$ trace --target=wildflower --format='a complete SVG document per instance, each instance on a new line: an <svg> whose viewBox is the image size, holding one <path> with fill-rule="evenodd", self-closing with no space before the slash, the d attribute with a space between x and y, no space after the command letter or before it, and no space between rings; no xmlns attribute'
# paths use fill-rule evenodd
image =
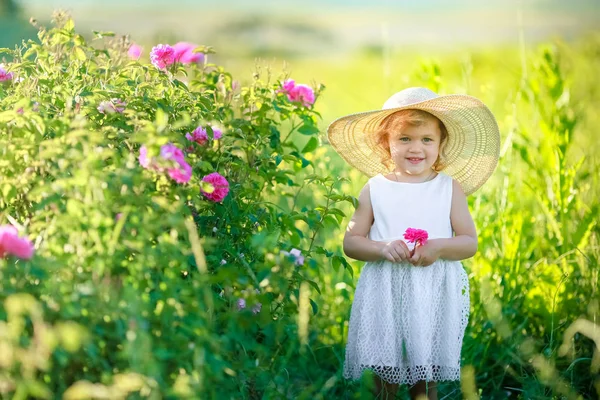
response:
<svg viewBox="0 0 600 400"><path fill-rule="evenodd" d="M205 58L203 53L194 53L193 50L199 46L191 43L185 42L178 42L173 46L174 52L174 61L179 62L183 64L189 64L196 63L200 64L204 62L204 58Z"/></svg>
<svg viewBox="0 0 600 400"><path fill-rule="evenodd" d="M294 248L289 252L285 251L281 251L284 255L289 256L293 256L295 265L303 265L304 263L304 256L301 255L301 251L295 248Z"/></svg>
<svg viewBox="0 0 600 400"><path fill-rule="evenodd" d="M128 51L128 55L131 59L136 60L137 60L140 58L142 51L142 47L134 43L134 44L131 45Z"/></svg>
<svg viewBox="0 0 600 400"><path fill-rule="evenodd" d="M30 259L33 255L34 251L34 247L31 241L27 238L19 238L17 229L11 225L2 225L0 228L0 257L4 257L8 255L12 255L22 259Z"/></svg>
<svg viewBox="0 0 600 400"><path fill-rule="evenodd" d="M156 68L161 69L165 69L169 65L173 64L175 57L175 53L174 48L168 45L160 44L154 47L153 47L150 53L150 58L151 62Z"/></svg>
<svg viewBox="0 0 600 400"><path fill-rule="evenodd" d="M193 132L186 134L186 138L191 141L195 142L201 145L205 145L208 140L208 134L205 128L199 125ZM220 139L222 136L222 131L218 128L211 125L213 132L213 139L216 140Z"/></svg>
<svg viewBox="0 0 600 400"><path fill-rule="evenodd" d="M6 71L4 64L0 64L0 82L3 82L12 80L14 78L14 74Z"/></svg>
<svg viewBox="0 0 600 400"><path fill-rule="evenodd" d="M246 300L243 298L239 298L237 301L237 307L238 311L242 311L241 310L246 308ZM255 314L259 313L261 311L262 307L262 303L258 302L252 306L251 311ZM257 289L254 291L258 294L261 292ZM245 294L247 294L247 290L245 290L241 291Z"/></svg>
<svg viewBox="0 0 600 400"><path fill-rule="evenodd" d="M213 192L209 193L202 190L202 194L209 199L215 202L219 202L223 200L227 195L229 191L229 184L227 180L217 172L215 172L203 177L202 181L210 183L214 188Z"/></svg>
<svg viewBox="0 0 600 400"><path fill-rule="evenodd" d="M163 160L175 162L177 166L166 169L169 177L179 183L188 183L192 174L192 168L185 160L183 153L183 151L176 146L170 143L167 144L162 146L160 151L160 155ZM150 168L162 172L163 168L159 167L155 158L149 159L146 146L142 145L140 149L140 154L138 159L141 166L146 169Z"/></svg>
<svg viewBox="0 0 600 400"><path fill-rule="evenodd" d="M114 98L109 101L102 101L97 108L98 111L103 114L107 113L111 114L117 112L122 114L125 109L127 103L118 98Z"/></svg>
<svg viewBox="0 0 600 400"><path fill-rule="evenodd" d="M172 168L168 168L167 171L168 175L174 180L179 183L186 183L190 180L192 173L192 168L185 160L182 150L170 143L162 146L161 149L160 154L163 159L175 161L178 165L178 167Z"/></svg>
<svg viewBox="0 0 600 400"><path fill-rule="evenodd" d="M282 89L278 90L278 91L286 94L289 101L293 103L299 103L306 107L311 106L315 101L315 97L313 89L309 86L304 84L296 84L294 80L288 79L282 85Z"/></svg>

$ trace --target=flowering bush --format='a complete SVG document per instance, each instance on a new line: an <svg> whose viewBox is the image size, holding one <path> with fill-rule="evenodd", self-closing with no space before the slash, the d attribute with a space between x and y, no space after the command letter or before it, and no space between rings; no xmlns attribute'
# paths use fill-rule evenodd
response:
<svg viewBox="0 0 600 400"><path fill-rule="evenodd" d="M60 398L64 393L89 399L95 382L111 392L125 376L138 382L127 387L158 397L218 397L218 393L238 393L243 387L245 397L256 398L287 389L285 362L280 350L284 343L289 355L296 354L312 333L295 325L318 312L317 300L321 270L331 265L349 267L344 258L322 248L321 232L338 225L344 215L335 205L355 198L338 193L338 181L321 173L307 157L319 147L317 117L312 105L319 92L305 88L290 92L290 98L279 95L280 83L266 81L257 73L250 87L240 86L222 67L206 63L205 54L194 53L191 45L156 45L145 61L140 48L106 33L97 33L92 47L75 31L72 19L57 13L55 28L39 27L39 42L30 41L16 50L0 49L14 59L1 74L21 77L0 84L0 224L19 223L26 235L17 237L13 227L3 228L0 265L0 305L12 294L27 293L36 303L29 312L39 326L70 326L66 334L77 346L61 340L39 351L35 363L15 358L0 361L0 393L9 398L19 389L22 397ZM25 329L1 348L28 355L28 343L42 343ZM4 320L10 318L8 305L0 306L0 339ZM280 251L292 248L293 259ZM25 375L19 365L28 365ZM33 332L54 332L48 328Z"/></svg>

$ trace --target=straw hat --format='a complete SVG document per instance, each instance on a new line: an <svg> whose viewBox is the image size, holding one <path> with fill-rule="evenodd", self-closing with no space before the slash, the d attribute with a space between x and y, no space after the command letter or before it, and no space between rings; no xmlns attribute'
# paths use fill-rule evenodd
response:
<svg viewBox="0 0 600 400"><path fill-rule="evenodd" d="M374 133L383 119L394 112L407 109L423 110L439 118L447 128L448 134L444 158L440 163L440 168L459 182L466 195L472 194L491 176L498 162L500 146L500 135L498 125L491 111L478 99L467 95L456 94L440 96L426 88L415 87L406 89L392 95L385 103L382 109L352 114L337 119L330 124L327 130L329 142L344 160L370 177L380 173L385 174L393 170L393 166L386 166L380 160L386 155L385 150L376 145Z"/></svg>

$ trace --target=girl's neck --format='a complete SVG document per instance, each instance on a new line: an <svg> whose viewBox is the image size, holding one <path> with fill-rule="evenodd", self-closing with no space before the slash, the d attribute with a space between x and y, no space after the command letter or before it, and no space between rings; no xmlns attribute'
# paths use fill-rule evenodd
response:
<svg viewBox="0 0 600 400"><path fill-rule="evenodd" d="M400 171L392 171L391 174L392 174L394 179L399 182L412 183L423 183L428 181L431 180L437 176L436 171L432 169L428 175L424 177L420 177L416 179L410 175L404 174Z"/></svg>

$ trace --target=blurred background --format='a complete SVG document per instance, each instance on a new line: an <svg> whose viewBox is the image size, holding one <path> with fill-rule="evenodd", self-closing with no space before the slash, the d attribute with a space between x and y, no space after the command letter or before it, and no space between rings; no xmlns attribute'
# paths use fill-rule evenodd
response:
<svg viewBox="0 0 600 400"><path fill-rule="evenodd" d="M544 41L557 39L572 42L595 34L600 18L600 2L596 0L511 0L507 1L443 0L396 1L386 0L277 0L254 1L242 0L209 1L197 0L107 0L100 2L92 0L0 0L0 47L12 47L23 39L35 38L35 31L28 21L32 17L47 25L54 10L65 9L73 16L79 32L90 38L93 30L114 32L118 35L130 35L131 40L143 46L146 58L153 44L186 41L213 47L217 53L211 61L223 66L242 82L250 80L258 64L271 66L276 72L286 70L295 80L313 84L322 83L329 89L324 91L319 108L326 123L342 113L378 108L388 96L406 86L414 86L414 70L421 68L426 75L432 63L444 69L469 68L474 58L485 57L485 68L506 67L513 76L519 75L524 51ZM466 81L459 87L431 88L459 92L472 90Z"/></svg>

